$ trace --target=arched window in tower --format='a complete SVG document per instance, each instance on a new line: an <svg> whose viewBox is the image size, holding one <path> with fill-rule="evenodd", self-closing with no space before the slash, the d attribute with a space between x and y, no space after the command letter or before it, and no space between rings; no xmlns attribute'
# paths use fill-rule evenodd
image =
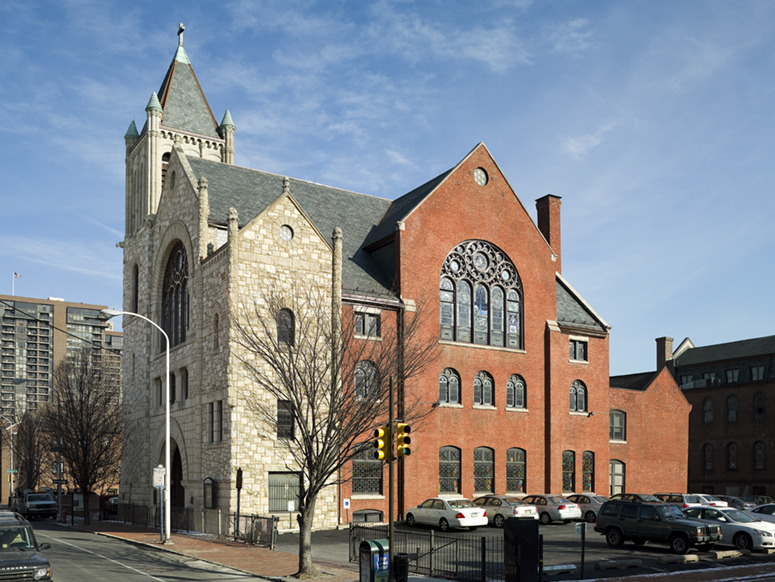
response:
<svg viewBox="0 0 775 582"><path fill-rule="evenodd" d="M584 384L579 380L575 380L570 387L570 412L586 412L587 410L586 390Z"/></svg>
<svg viewBox="0 0 775 582"><path fill-rule="evenodd" d="M522 336L522 285L517 269L507 255L493 244L479 240L469 240L458 245L446 256L441 272L439 288L440 314L440 336L442 340L521 349L523 345Z"/></svg>
<svg viewBox="0 0 775 582"><path fill-rule="evenodd" d="M290 347L294 345L295 330L294 321L294 316L291 310L283 308L278 313L276 318L277 334L277 340L279 344L284 344Z"/></svg>
<svg viewBox="0 0 775 582"><path fill-rule="evenodd" d="M162 188L165 182L169 163L170 155L169 151L162 155L161 182Z"/></svg>
<svg viewBox="0 0 775 582"><path fill-rule="evenodd" d="M188 292L187 288L188 274L187 254L183 243L178 241L173 248L169 256L165 270L162 291L162 327L168 335L171 346L175 346L185 341L188 324ZM167 349L162 340L161 345L161 351Z"/></svg>

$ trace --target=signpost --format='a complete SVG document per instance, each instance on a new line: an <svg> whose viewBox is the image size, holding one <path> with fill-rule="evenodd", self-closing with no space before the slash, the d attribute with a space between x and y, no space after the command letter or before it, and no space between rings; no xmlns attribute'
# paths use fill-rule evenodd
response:
<svg viewBox="0 0 775 582"><path fill-rule="evenodd" d="M163 465L159 465L153 469L153 486L158 489L161 503L161 517L160 522L161 526L160 530L161 534L161 543L164 543L165 538L164 501L164 494L166 470Z"/></svg>

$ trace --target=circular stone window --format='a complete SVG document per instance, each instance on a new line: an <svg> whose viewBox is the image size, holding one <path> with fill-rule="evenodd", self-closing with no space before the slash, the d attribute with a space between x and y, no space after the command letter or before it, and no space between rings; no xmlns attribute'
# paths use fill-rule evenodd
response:
<svg viewBox="0 0 775 582"><path fill-rule="evenodd" d="M281 239L287 242L293 239L294 235L293 228L288 225L283 224L279 230Z"/></svg>
<svg viewBox="0 0 775 582"><path fill-rule="evenodd" d="M487 184L488 180L488 174L483 168L479 167L474 170L474 179L478 185L483 186Z"/></svg>

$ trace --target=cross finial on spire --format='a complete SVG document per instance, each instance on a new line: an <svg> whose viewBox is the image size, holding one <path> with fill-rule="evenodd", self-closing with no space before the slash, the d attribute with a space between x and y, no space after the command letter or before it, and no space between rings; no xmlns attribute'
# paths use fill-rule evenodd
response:
<svg viewBox="0 0 775 582"><path fill-rule="evenodd" d="M183 47L183 35L185 28L184 24L182 23L183 22L179 23L179 29L177 33L179 37L179 46Z"/></svg>

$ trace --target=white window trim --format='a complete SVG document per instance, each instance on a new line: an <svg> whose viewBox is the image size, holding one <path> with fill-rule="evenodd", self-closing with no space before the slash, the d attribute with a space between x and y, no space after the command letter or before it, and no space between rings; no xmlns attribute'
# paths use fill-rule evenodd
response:
<svg viewBox="0 0 775 582"><path fill-rule="evenodd" d="M509 412L524 413L528 413L528 408L526 408L506 407L506 411Z"/></svg>
<svg viewBox="0 0 775 582"><path fill-rule="evenodd" d="M497 410L497 408L495 405L475 404L474 403L473 408L473 409L484 410Z"/></svg>

